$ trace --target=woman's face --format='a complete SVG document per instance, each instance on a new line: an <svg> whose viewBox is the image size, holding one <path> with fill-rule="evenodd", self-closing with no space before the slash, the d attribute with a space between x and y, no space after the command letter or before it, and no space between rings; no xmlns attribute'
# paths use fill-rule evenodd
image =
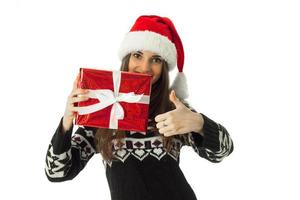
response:
<svg viewBox="0 0 300 200"><path fill-rule="evenodd" d="M152 75L152 79L151 84L155 83L159 78L162 72L163 61L162 57L157 54L153 53L149 51L134 51L136 52L132 52L129 60L128 71L131 72L147 74Z"/></svg>

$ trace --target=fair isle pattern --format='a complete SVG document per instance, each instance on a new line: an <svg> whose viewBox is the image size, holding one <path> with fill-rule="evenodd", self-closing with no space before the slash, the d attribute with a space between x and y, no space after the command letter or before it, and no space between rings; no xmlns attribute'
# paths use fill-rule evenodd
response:
<svg viewBox="0 0 300 200"><path fill-rule="evenodd" d="M125 138L121 139L121 143L119 147L117 144L117 140L113 140L113 144L114 152L113 150L114 157L118 160L123 162L124 163L129 156L133 156L137 159L141 161L147 157L148 156L152 156L159 160L166 155L168 155L172 157L177 162L180 154L180 150L183 144L179 139L173 138L172 143L172 147L170 152L167 152L163 145L163 137L161 136L153 136L155 137L145 138ZM105 166L107 164L111 167L113 161L109 162L104 161Z"/></svg>
<svg viewBox="0 0 300 200"><path fill-rule="evenodd" d="M74 134L74 136L71 141L72 147L77 148L80 153L80 159L83 160L87 160L95 153L96 153L95 149L92 146L87 139L83 136L79 134ZM85 130L87 138L88 137L93 137L92 131L86 130Z"/></svg>
<svg viewBox="0 0 300 200"><path fill-rule="evenodd" d="M231 139L227 131L221 124L217 123L218 127L219 139L219 151L213 151L207 148L201 147L197 147L197 146L192 136L192 133L188 133L187 137L185 139L187 145L192 146L195 152L200 156L212 162L218 163L219 162L220 162L233 151L233 144Z"/></svg>
<svg viewBox="0 0 300 200"><path fill-rule="evenodd" d="M52 178L61 178L66 176L71 166L72 162L72 156L71 151L78 156L79 156L82 166L84 167L88 161L93 155L96 151L87 139L89 137L93 138L93 132L89 130L84 129L84 134L74 134L71 141L71 147L68 151L61 154L55 154L53 151L53 145L50 143L47 153L46 160L46 165L45 170L48 176Z"/></svg>
<svg viewBox="0 0 300 200"><path fill-rule="evenodd" d="M46 162L45 171L48 176L52 178L58 178L66 176L66 175L68 172L72 163L71 162L72 155L71 154L71 149L68 150L68 151L61 154L54 154L53 151L53 147L51 143L48 148L47 154L46 157Z"/></svg>
<svg viewBox="0 0 300 200"><path fill-rule="evenodd" d="M179 163L179 157L182 146L191 146L196 153L201 157L212 162L220 162L233 151L233 144L229 134L225 128L220 124L216 123L217 125L209 132L204 132L207 136L199 140L197 133L191 132L184 134L178 135L172 139L171 151L168 153L163 145L163 136L160 134L154 134L154 136L150 136L151 134L141 138L134 137L125 137L118 142L117 139L112 140L113 160L109 162L102 159L105 169L108 166L112 166L113 161L120 161L124 163L130 156L142 162L147 156L151 156L159 160L166 156L169 156ZM58 181L69 180L75 177L86 165L92 156L96 153L94 140L95 134L95 129L91 129L87 127L79 127L71 138L70 144L63 144L68 146L60 147L60 141L65 139L61 132L57 131L54 136L47 150L45 172L48 178L52 181ZM209 141L213 137L213 146L209 145L205 142ZM154 127L149 126L148 129L149 133L153 132ZM129 135L136 134L142 134L139 132L132 131ZM57 130L61 130L60 126ZM53 150L54 147L58 149Z"/></svg>

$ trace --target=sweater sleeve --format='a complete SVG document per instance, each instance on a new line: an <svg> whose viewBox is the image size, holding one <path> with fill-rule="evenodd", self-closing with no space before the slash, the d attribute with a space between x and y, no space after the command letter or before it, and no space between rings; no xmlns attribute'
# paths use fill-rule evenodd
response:
<svg viewBox="0 0 300 200"><path fill-rule="evenodd" d="M204 122L202 133L203 131L203 136L195 132L191 132L181 135L181 140L183 143L183 145L191 146L194 150L199 156L208 160L211 162L216 163L221 162L224 158L232 153L234 149L233 142L228 132L225 127L209 118L202 113L198 113L203 116ZM197 112L193 109L190 109L194 112Z"/></svg>
<svg viewBox="0 0 300 200"><path fill-rule="evenodd" d="M67 131L64 134L62 131L62 124L63 118L61 118L60 122L52 138L47 150L46 158L45 173L49 181L54 182L60 182L70 180L77 176L81 170L85 167L90 158L96 153L94 139L96 129L91 127L79 127L76 131L72 137L73 126Z"/></svg>

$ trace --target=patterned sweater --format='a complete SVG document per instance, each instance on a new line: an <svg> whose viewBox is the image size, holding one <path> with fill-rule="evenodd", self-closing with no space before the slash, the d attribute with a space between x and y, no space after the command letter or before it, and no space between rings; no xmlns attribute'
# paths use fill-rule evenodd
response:
<svg viewBox="0 0 300 200"><path fill-rule="evenodd" d="M165 200L169 199L176 200L192 200L197 199L193 190L185 178L179 166L180 150L184 145L191 146L194 151L201 157L215 163L220 162L233 151L233 143L231 138L225 127L220 124L215 122L201 113L204 119L203 136L198 133L192 132L180 135L176 135L172 142L172 149L168 153L163 145L162 136L154 126L149 126L146 135L133 131L126 131L126 137L121 140L121 146L116 144L116 140L113 140L112 148L114 158L112 162L107 162L102 159L106 171L106 175L112 200ZM70 180L77 176L96 152L94 137L97 129L92 127L79 126L72 136L73 126L65 133L62 132L62 117L47 149L45 173L50 182L60 182ZM154 122L150 118L148 122Z"/></svg>

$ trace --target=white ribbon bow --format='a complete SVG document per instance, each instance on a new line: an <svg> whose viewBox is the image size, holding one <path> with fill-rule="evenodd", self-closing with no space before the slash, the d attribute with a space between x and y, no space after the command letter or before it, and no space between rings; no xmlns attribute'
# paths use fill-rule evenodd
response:
<svg viewBox="0 0 300 200"><path fill-rule="evenodd" d="M89 114L103 109L113 104L110 115L110 119L109 128L114 129L118 129L118 120L120 120L124 119L124 110L120 103L121 101L131 103L140 103L149 104L150 99L149 95L145 95L143 94L137 95L133 92L127 93L119 93L120 84L121 80L121 71L113 71L113 75L114 91L107 89L89 90L88 95L91 98L96 98L101 102L88 106L82 107L78 107L78 114L81 115Z"/></svg>

